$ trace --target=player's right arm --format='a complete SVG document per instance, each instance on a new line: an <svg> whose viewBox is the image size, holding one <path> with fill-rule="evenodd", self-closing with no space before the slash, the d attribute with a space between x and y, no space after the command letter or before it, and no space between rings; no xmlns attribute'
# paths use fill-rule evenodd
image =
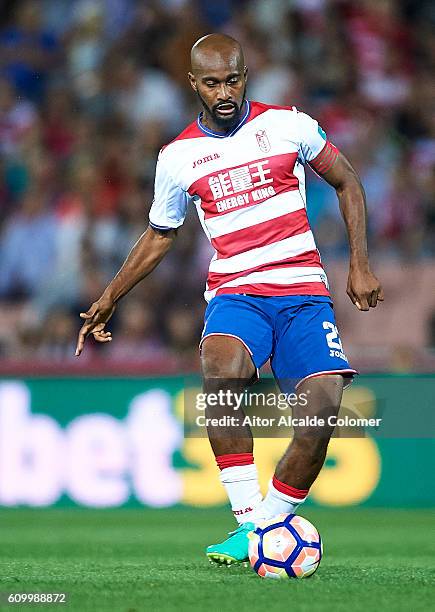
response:
<svg viewBox="0 0 435 612"><path fill-rule="evenodd" d="M139 282L154 270L169 250L175 237L177 228L181 226L185 219L189 198L188 194L176 184L168 169L169 165L167 159L162 159L162 153L157 162L154 198L150 213L150 226L142 235L132 249L119 271L97 301L93 303L87 312L79 314L84 322L79 332L75 355L80 356L86 339L91 333L98 342L110 342L112 338L111 333L105 330L105 326L112 316L118 301L125 295Z"/></svg>
<svg viewBox="0 0 435 612"><path fill-rule="evenodd" d="M112 338L111 333L105 330L105 326L113 314L117 302L125 295L139 282L154 270L169 250L175 235L175 230L161 232L149 227L141 236L132 249L119 271L107 287L99 299L93 303L87 312L80 313L80 317L85 320L80 330L75 355L79 356L83 349L86 337L91 333L98 342L109 342Z"/></svg>

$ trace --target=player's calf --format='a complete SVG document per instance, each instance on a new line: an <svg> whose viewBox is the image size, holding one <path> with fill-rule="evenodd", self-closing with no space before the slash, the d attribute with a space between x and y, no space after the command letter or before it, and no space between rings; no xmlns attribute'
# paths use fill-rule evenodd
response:
<svg viewBox="0 0 435 612"><path fill-rule="evenodd" d="M231 564L248 560L248 533L253 530L257 511L262 499L259 486L256 467L254 463L252 434L249 425L242 425L244 414L238 399L256 376L256 372L251 356L241 341L233 337L220 335L212 335L205 338L202 345L201 362L204 380L203 387L206 397L206 408L207 430L220 472L220 479L227 493L234 516L239 524L239 529L230 533L230 537L220 543L207 547L206 554L210 560L218 563Z"/></svg>
<svg viewBox="0 0 435 612"><path fill-rule="evenodd" d="M308 425L295 428L293 439L277 466L267 494L260 506L259 511L265 520L281 513L295 513L300 504L304 502L325 461L329 441L334 429L329 423L329 418L338 414L341 401L343 386L343 377L339 375L324 375L316 378L309 379L301 384L298 391L305 394L308 398L308 403L305 407L295 406L293 416L298 419L304 416L317 416L317 425Z"/></svg>

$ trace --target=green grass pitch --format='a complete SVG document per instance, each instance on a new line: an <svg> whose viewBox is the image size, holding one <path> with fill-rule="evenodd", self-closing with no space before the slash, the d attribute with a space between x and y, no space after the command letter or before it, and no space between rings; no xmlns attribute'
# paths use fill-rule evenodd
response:
<svg viewBox="0 0 435 612"><path fill-rule="evenodd" d="M46 608L85 611L176 611L257 612L288 611L292 612L341 611L352 612L430 610L435 600L434 542L435 519L431 511L373 509L329 510L306 508L302 514L315 523L324 538L325 554L318 572L308 580L273 581L261 579L249 568L211 566L202 552L205 546L221 539L234 526L228 510L191 510L179 508L170 510L116 510L100 511L75 509L28 510L0 510L0 592L68 592L68 604L46 605L6 605L3 597L2 610Z"/></svg>

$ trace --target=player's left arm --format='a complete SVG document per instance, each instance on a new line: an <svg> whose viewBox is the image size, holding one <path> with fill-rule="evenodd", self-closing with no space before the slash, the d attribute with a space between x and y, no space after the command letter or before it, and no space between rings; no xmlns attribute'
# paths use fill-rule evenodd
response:
<svg viewBox="0 0 435 612"><path fill-rule="evenodd" d="M350 250L350 264L347 288L347 294L360 311L368 311L370 307L376 307L378 301L384 301L383 290L378 279L370 269L367 244L367 215L365 193L359 177L347 158L328 142L325 149L330 148L335 159L332 164L316 164L316 159L310 164L329 184L335 188L339 202L340 210L346 225Z"/></svg>

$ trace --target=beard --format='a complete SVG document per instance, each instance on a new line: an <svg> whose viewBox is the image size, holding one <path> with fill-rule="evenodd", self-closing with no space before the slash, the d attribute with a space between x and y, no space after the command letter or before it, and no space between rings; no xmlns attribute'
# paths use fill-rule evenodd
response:
<svg viewBox="0 0 435 612"><path fill-rule="evenodd" d="M210 108L206 103L198 91L197 92L198 97L206 113L212 117L213 121L217 127L226 131L227 131L236 126L239 122L241 118L243 105L245 101L246 89L245 86L240 107L235 101L223 102L219 103ZM230 104L234 106L234 114L227 117L221 115L217 112L220 106Z"/></svg>

